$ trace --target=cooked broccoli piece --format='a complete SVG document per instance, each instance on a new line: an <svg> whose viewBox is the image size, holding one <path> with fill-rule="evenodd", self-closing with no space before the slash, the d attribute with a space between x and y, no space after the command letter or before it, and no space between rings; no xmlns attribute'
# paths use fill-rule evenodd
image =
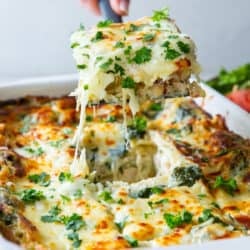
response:
<svg viewBox="0 0 250 250"><path fill-rule="evenodd" d="M178 186L186 186L190 187L194 185L194 183L198 180L203 176L201 170L196 166L189 166L187 167L179 167L175 168L171 176L173 178L174 178Z"/></svg>

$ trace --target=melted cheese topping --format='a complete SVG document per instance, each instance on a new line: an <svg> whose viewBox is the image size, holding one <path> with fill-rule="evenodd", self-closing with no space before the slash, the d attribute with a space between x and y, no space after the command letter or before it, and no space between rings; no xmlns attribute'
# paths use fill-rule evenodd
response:
<svg viewBox="0 0 250 250"><path fill-rule="evenodd" d="M147 127L143 133L128 126L129 136L128 151L123 147L124 141L122 132L123 122L123 107L106 104L86 109L86 121L82 142L86 152L86 160L89 171L86 176L74 176L70 174L70 164L74 158L75 146L71 143L80 116L75 110L74 98L65 97L60 99L38 98L28 97L19 102L1 104L0 123L0 207L1 211L0 222L0 231L4 236L20 245L25 249L74 249L74 244L79 244L79 249L124 249L137 245L142 248L194 243L225 238L239 237L249 234L249 168L249 141L228 131L221 117L211 117L191 101L181 99L169 100L152 110L152 103L144 103L138 115L147 120ZM231 195L224 186L213 188L215 179L221 175L226 181L233 177L237 183L237 188ZM44 195L41 199L30 193L23 194L31 190L40 191ZM192 170L191 174L185 171L176 176L176 169ZM128 123L134 118L128 113ZM74 215L75 219L69 223L69 218ZM57 212L51 213L56 206Z"/></svg>
<svg viewBox="0 0 250 250"><path fill-rule="evenodd" d="M98 103L102 100L109 102L122 103L124 108L128 99L129 101L129 106L134 116L139 110L139 96L136 84L143 84L145 90L152 96L150 89L156 81L160 80L164 82L172 80L171 84L167 88L168 96L179 96L175 88L171 89L174 85L178 86L179 91L186 88L185 84L189 85L189 78L192 73L197 75L199 71L199 67L196 61L195 46L192 40L187 35L181 34L173 21L167 18L155 21L153 18L146 17L137 21L120 24L113 24L103 27L98 27L88 30L81 29L75 32L71 38L71 45L76 63L79 70L79 81L78 88L71 94L77 97L77 109L80 109L80 122L77 129L74 140L76 144L76 153L71 172L75 174L80 173L78 166L82 164L77 154L82 155L79 157L85 159L84 152L80 152L84 125L86 116L85 112L86 106L90 103ZM126 120L126 114L124 111L124 135L126 139L128 137L126 129L127 125Z"/></svg>

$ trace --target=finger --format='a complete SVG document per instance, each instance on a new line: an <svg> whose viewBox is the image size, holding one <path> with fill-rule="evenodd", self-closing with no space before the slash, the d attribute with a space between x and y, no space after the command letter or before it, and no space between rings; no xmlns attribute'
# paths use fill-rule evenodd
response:
<svg viewBox="0 0 250 250"><path fill-rule="evenodd" d="M113 10L118 14L122 16L127 15L128 15L129 4L129 0L110 0L110 3Z"/></svg>
<svg viewBox="0 0 250 250"><path fill-rule="evenodd" d="M97 15L101 15L100 8L99 9L99 4L98 0L81 0L81 3L86 7Z"/></svg>

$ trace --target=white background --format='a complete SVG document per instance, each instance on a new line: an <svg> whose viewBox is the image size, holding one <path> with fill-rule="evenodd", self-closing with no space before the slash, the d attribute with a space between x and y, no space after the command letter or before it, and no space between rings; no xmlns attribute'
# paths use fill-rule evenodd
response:
<svg viewBox="0 0 250 250"><path fill-rule="evenodd" d="M6 79L16 79L34 76L61 74L72 73L76 72L69 45L69 35L82 23L87 27L95 24L100 18L96 17L91 13L80 6L79 0L0 0L0 81ZM130 15L125 19L134 19L146 15L151 15L153 9L158 9L166 6L170 7L171 16L177 20L177 23L184 33L189 34L197 44L198 52L198 57L203 67L203 76L207 77L213 75L223 66L229 69L236 66L250 61L250 0L135 0L131 0Z"/></svg>

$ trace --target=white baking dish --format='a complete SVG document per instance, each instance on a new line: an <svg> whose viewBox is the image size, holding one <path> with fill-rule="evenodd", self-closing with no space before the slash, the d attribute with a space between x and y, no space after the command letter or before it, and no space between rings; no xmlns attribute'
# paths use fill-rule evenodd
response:
<svg viewBox="0 0 250 250"><path fill-rule="evenodd" d="M21 97L27 95L40 95L55 96L66 95L72 91L76 87L77 81L77 75L65 75L63 76L59 76L36 78L6 83L0 85L0 101L10 99ZM206 98L198 98L197 102L201 104L205 110L214 115L216 114L220 114L224 116L228 125L229 129L247 138L250 138L250 115L218 93L212 89L204 85L203 86L207 94ZM222 240L187 246L180 246L164 248L151 248L151 250L169 249L170 250L234 250L238 247L242 250L250 250L250 237L226 240ZM0 237L0 250L15 250L20 249L2 238Z"/></svg>

